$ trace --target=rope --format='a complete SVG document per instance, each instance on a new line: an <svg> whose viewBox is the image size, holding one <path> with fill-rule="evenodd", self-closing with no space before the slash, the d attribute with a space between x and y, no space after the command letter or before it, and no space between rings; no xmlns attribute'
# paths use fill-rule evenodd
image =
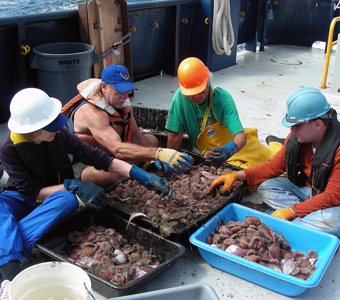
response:
<svg viewBox="0 0 340 300"><path fill-rule="evenodd" d="M213 49L216 54L221 55L224 53L227 55L231 55L231 49L234 44L234 34L231 17L230 10L230 0L214 0L214 7L213 24L212 39L212 43Z"/></svg>
<svg viewBox="0 0 340 300"><path fill-rule="evenodd" d="M340 0L339 0L337 4L334 4L334 12L336 9L340 9Z"/></svg>

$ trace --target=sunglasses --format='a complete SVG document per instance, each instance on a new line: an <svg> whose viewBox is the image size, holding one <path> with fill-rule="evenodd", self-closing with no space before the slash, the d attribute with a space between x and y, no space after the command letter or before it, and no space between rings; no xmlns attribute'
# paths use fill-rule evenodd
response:
<svg viewBox="0 0 340 300"><path fill-rule="evenodd" d="M127 93L129 95L134 91L132 90L125 92L122 93L118 91L110 84L107 85L112 88L116 93L123 94Z"/></svg>

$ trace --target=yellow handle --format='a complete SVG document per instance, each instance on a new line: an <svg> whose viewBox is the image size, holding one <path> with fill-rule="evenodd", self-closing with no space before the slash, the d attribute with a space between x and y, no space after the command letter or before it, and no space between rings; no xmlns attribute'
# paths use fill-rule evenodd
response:
<svg viewBox="0 0 340 300"><path fill-rule="evenodd" d="M21 53L22 55L26 55L30 52L30 48L27 44L26 46L22 45L21 47L22 51Z"/></svg>
<svg viewBox="0 0 340 300"><path fill-rule="evenodd" d="M323 74L322 83L320 87L321 89L325 89L326 87L326 83L328 72L330 58L332 46L336 45L337 44L337 40L333 42L333 38L334 28L336 24L336 22L340 21L340 17L336 17L335 19L334 17L330 25L328 40L327 44L326 57L325 61L324 70Z"/></svg>

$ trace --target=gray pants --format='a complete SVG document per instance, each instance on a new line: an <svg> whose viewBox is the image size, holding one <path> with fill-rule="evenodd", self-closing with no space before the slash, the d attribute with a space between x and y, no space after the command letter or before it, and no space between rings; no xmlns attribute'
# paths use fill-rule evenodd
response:
<svg viewBox="0 0 340 300"><path fill-rule="evenodd" d="M276 210L285 208L304 201L311 197L311 188L306 186L302 187L297 186L292 183L285 177L277 177L265 181L257 187L257 192L261 199L272 209L265 212L269 214ZM309 214L302 218L297 217L290 222L297 224L302 225L310 228L328 233L338 236L340 236L340 206L336 206L329 208L316 211Z"/></svg>

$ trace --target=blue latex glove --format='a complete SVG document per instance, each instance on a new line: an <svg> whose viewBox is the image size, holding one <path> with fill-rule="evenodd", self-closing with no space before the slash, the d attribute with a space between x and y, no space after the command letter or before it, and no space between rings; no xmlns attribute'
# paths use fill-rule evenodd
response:
<svg viewBox="0 0 340 300"><path fill-rule="evenodd" d="M93 183L79 180L64 179L64 186L66 190L72 192L88 207L98 210L103 206L108 199L104 190Z"/></svg>
<svg viewBox="0 0 340 300"><path fill-rule="evenodd" d="M222 163L224 162L232 156L238 151L238 147L233 140L224 146L223 147L221 146L215 147L211 150L214 152L216 152L216 154L209 157L209 161L210 160L216 163Z"/></svg>
<svg viewBox="0 0 340 300"><path fill-rule="evenodd" d="M168 182L168 181L162 178L161 178L154 174L151 174L134 165L133 164L131 170L130 168L129 176L134 179L136 180L148 189L150 190L154 190L157 192L171 196L172 192L172 190L171 186Z"/></svg>
<svg viewBox="0 0 340 300"><path fill-rule="evenodd" d="M184 159L182 160L178 160L178 165L174 165L173 167L178 174L183 173L181 172L185 173L189 170L187 168L191 169L190 168L192 167L193 158L191 156L181 155L179 156Z"/></svg>
<svg viewBox="0 0 340 300"><path fill-rule="evenodd" d="M169 164L163 161L157 160L158 161L154 161L154 165L156 166L158 170L163 171L168 174L171 175L173 172L173 170Z"/></svg>

